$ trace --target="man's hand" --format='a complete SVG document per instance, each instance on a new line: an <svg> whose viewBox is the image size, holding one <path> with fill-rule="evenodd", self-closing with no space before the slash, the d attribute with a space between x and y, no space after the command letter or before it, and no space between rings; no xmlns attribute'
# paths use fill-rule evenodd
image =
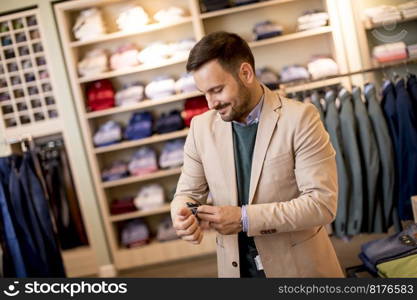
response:
<svg viewBox="0 0 417 300"><path fill-rule="evenodd" d="M216 206L200 205L197 210L197 216L203 221L207 221L210 223L210 227L215 229L219 233L224 235L228 235L235 234L242 231L241 218L241 208L236 206Z"/></svg>
<svg viewBox="0 0 417 300"><path fill-rule="evenodd" d="M173 226L176 230L176 234L184 240L192 243L193 244L200 244L203 237L203 232L196 217L191 213L190 209L183 207L178 212L173 221Z"/></svg>

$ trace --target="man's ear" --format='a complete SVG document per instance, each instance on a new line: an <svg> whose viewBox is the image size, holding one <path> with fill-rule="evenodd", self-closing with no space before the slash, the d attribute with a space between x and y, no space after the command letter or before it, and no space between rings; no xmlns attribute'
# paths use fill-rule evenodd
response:
<svg viewBox="0 0 417 300"><path fill-rule="evenodd" d="M239 72L239 76L243 83L250 84L255 80L255 76L254 71L252 67L249 63L245 62L241 64Z"/></svg>

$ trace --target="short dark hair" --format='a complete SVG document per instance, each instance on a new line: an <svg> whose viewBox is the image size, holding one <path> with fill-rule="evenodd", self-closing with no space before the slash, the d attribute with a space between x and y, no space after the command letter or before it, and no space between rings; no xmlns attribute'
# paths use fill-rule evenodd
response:
<svg viewBox="0 0 417 300"><path fill-rule="evenodd" d="M189 56L186 67L187 72L196 71L204 64L212 60L217 59L221 66L234 75L236 75L240 66L244 62L249 63L255 71L255 66L254 57L249 46L246 41L236 34L222 31L218 31L207 35L198 42L192 49Z"/></svg>

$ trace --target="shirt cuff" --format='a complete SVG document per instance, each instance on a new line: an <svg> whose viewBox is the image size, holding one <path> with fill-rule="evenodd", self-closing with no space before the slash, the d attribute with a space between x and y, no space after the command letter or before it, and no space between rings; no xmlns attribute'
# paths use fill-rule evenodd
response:
<svg viewBox="0 0 417 300"><path fill-rule="evenodd" d="M247 211L246 206L248 205L243 205L241 208L241 219L243 230L243 232L248 232L249 226L249 220L247 215Z"/></svg>

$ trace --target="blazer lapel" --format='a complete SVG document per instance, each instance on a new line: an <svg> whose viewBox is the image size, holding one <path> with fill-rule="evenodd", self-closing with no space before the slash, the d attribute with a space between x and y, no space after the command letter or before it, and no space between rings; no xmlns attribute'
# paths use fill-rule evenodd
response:
<svg viewBox="0 0 417 300"><path fill-rule="evenodd" d="M250 184L249 199L248 203L251 204L253 200L256 189L258 183L267 149L279 117L281 105L280 97L266 87L264 87L265 95L263 106L259 122L258 127L252 161L251 175Z"/></svg>
<svg viewBox="0 0 417 300"><path fill-rule="evenodd" d="M237 186L235 168L234 154L233 143L233 134L232 129L231 122L224 122L218 115L215 124L215 144L218 150L218 155L219 161L222 167L225 183L225 188L230 189L230 199L224 199L231 205L238 205Z"/></svg>

